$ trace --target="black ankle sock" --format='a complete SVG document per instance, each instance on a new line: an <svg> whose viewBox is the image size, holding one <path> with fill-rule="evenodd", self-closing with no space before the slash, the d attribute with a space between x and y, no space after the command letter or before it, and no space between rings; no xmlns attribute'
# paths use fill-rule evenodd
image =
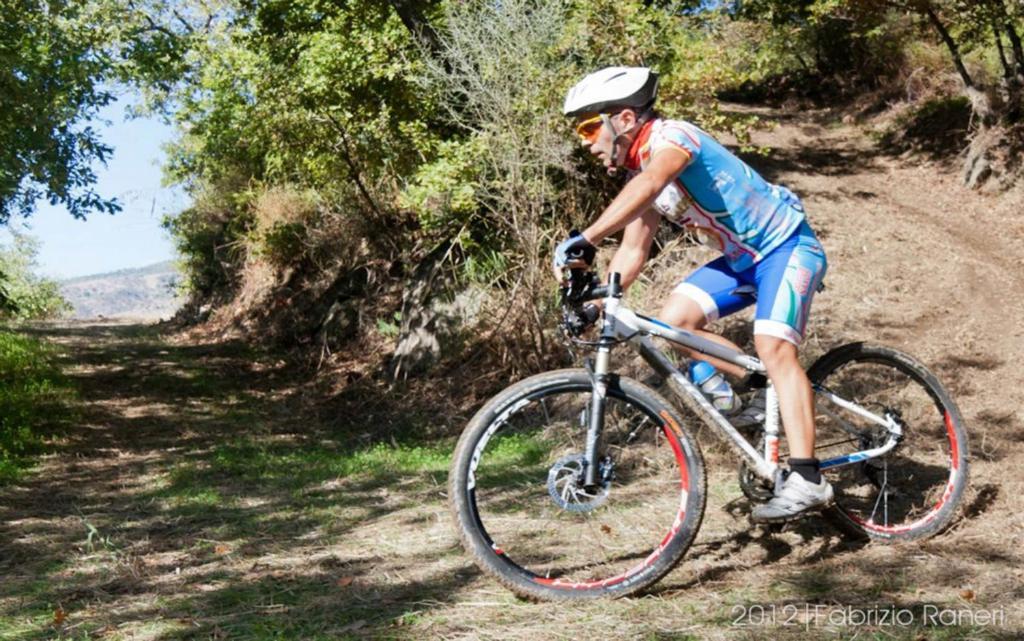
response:
<svg viewBox="0 0 1024 641"><path fill-rule="evenodd" d="M791 471L800 475L807 481L811 483L817 484L821 482L820 465L820 461L816 458L798 459L800 458L789 458L788 463Z"/></svg>

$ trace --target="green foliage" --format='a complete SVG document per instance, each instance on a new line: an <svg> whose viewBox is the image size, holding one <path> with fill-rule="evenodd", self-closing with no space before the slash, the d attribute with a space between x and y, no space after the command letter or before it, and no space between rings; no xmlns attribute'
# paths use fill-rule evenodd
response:
<svg viewBox="0 0 1024 641"><path fill-rule="evenodd" d="M478 208L477 192L479 187L477 172L480 158L486 151L483 137L439 142L434 148L435 158L418 169L411 183L399 196L399 204L408 208L416 214L421 225L431 231L442 229L454 222L466 222Z"/></svg>
<svg viewBox="0 0 1024 641"><path fill-rule="evenodd" d="M54 417L63 411L64 402L70 397L70 386L56 367L54 350L37 340L15 333L0 330L0 483L16 477L18 473L28 462L27 457L40 451L43 445L41 427L54 422Z"/></svg>
<svg viewBox="0 0 1024 641"><path fill-rule="evenodd" d="M400 312L395 312L393 316L395 323L389 320L384 318L377 319L377 331L382 335L393 338L398 336L400 330L401 314Z"/></svg>
<svg viewBox="0 0 1024 641"><path fill-rule="evenodd" d="M0 0L0 211L0 225L15 217L32 215L39 200L62 205L76 218L85 218L89 212L115 213L123 208L116 198L106 198L94 191L96 165L105 163L114 150L101 140L93 124L101 109L113 101L120 84L134 84L145 89L148 107L170 107L175 89L189 83L198 64L190 51L224 25L220 20L234 9L234 0L207 0L183 3L172 0ZM135 108L145 112L147 104Z"/></svg>
<svg viewBox="0 0 1024 641"><path fill-rule="evenodd" d="M458 229L458 240L504 248L517 257L537 251L539 216L552 209L555 193L551 173L565 170L566 144L552 133L558 130L556 99L549 88L565 81L558 72L563 69L552 49L557 42L564 13L561 3L549 3L530 14L522 2L510 2L497 7L483 3L448 4L441 36L447 47L441 59L427 62L424 90L435 97L442 109L438 117L455 132L415 174L405 194L416 203L420 220L428 230L447 229L450 234ZM472 254L472 244L463 244L464 254Z"/></svg>
<svg viewBox="0 0 1024 641"><path fill-rule="evenodd" d="M455 248L446 255L456 277L440 279L456 288L471 282L521 289L531 308L523 317L509 316L508 326L546 323L549 254L554 237L593 218L620 186L577 150L569 124L559 113L564 92L583 74L608 64L643 64L660 71L662 113L691 120L714 133L731 133L744 148L757 119L721 108L721 92L788 75L791 87L850 90L909 87L907 67L915 61L914 45L926 34L931 52L943 46L923 3L909 0L747 0L740 2L614 0L490 1L485 0L232 2L185 1L177 18L164 0L148 0L143 13L156 28L143 29L127 59L157 105L169 109L183 133L171 149L168 179L185 184L197 204L167 223L183 256L193 292L204 298L233 292L248 259L255 255L289 276L291 287L344 280L338 273L357 264L366 274L358 296L394 301L383 290L416 270L417 261L432 248L454 239ZM928 5L966 47L983 49L990 22L1017 24L1016 8L997 16L997 1L932 0ZM265 216L268 196L285 189L309 205L301 216ZM529 337L543 353L543 332L531 326ZM393 309L370 310L369 318L387 318Z"/></svg>
<svg viewBox="0 0 1024 641"><path fill-rule="evenodd" d="M195 194L192 206L175 215L165 217L162 224L174 240L185 279L183 286L187 291L200 298L221 297L232 292L237 285L244 236L251 223L250 217L244 215L244 209L231 202L232 191L211 188Z"/></svg>
<svg viewBox="0 0 1024 641"><path fill-rule="evenodd" d="M0 114L0 221L0 225L14 216L32 214L39 199L66 206L72 215L81 219L91 210L113 213L122 208L116 200L103 198L91 188L96 179L92 167L95 162L105 162L113 149L101 142L95 130L86 123L114 98L104 83L111 73L112 61L108 45L112 37L107 3L28 0L0 0Z"/></svg>
<svg viewBox="0 0 1024 641"><path fill-rule="evenodd" d="M717 106L716 91L742 80L714 45L721 29L727 26L721 14L689 16L640 2L547 2L541 8L523 0L498 4L484 2L447 4L440 36L447 47L440 60L426 60L426 89L441 108L439 117L458 134L425 151L429 160L420 166L404 191L402 203L414 210L427 230L470 228L473 234L460 236L469 266L492 262L488 254L503 253L517 274L548 248L542 240L554 228L590 217L604 198L607 186L601 178L580 177L568 123L559 113L564 92L585 73L608 64L647 64L662 73L662 108L668 115L688 117L713 130L730 130L744 138L752 120L727 115ZM582 166L592 172L592 162Z"/></svg>
<svg viewBox="0 0 1024 641"><path fill-rule="evenodd" d="M357 0L328 4L313 2L242 4L232 9L233 20L192 41L187 55L192 71L165 96L183 133L170 150L168 179L185 185L200 205L166 222L181 252L192 291L201 297L234 289L247 255L246 246L279 268L294 267L307 260L322 272L324 257L352 258L356 255L354 233L362 234L370 244L389 243L386 234L363 234L368 219L378 227L395 224L398 183L422 157L420 150L438 143L422 115L428 108L415 86L418 53L410 33L385 3ZM317 203L317 215L308 220L257 225L262 195L284 185Z"/></svg>
<svg viewBox="0 0 1024 641"><path fill-rule="evenodd" d="M902 14L900 3L886 0L801 0L797 2L778 0L750 0L738 4L736 16L747 23L771 26L764 32L766 39L758 57L758 66L771 74L790 71L798 71L832 79L841 79L845 85L874 86L898 72L903 62L902 48L915 35Z"/></svg>
<svg viewBox="0 0 1024 641"><path fill-rule="evenodd" d="M15 320L47 319L57 317L71 310L70 305L62 298L57 282L36 275L36 257L38 250L38 240L23 234L13 233L13 242L8 246L0 246L0 318Z"/></svg>

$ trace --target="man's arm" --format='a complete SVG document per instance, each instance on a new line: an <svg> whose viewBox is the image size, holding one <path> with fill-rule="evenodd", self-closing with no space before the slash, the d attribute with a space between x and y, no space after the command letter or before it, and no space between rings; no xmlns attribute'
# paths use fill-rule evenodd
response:
<svg viewBox="0 0 1024 641"><path fill-rule="evenodd" d="M682 148L670 147L655 155L646 169L629 181L618 195L593 224L583 231L583 236L591 243L596 245L602 239L625 227L650 208L659 193L685 168L692 156Z"/></svg>
<svg viewBox="0 0 1024 641"><path fill-rule="evenodd" d="M618 271L621 275L621 281L623 288L627 288L637 277L646 261L660 220L660 215L654 209L648 209L645 213L628 224L624 229L622 242L611 259L608 268L608 274Z"/></svg>

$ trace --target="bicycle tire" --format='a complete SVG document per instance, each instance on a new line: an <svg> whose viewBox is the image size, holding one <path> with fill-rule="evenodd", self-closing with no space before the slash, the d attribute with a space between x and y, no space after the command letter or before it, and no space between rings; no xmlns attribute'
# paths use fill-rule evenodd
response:
<svg viewBox="0 0 1024 641"><path fill-rule="evenodd" d="M887 542L923 539L941 532L952 523L968 482L968 441L963 419L954 401L935 376L913 357L888 347L860 342L837 347L819 358L807 372L813 386L821 386L880 415L891 411L904 425L904 437L894 449L880 457L823 471L835 489L836 503L825 515L843 530L854 535ZM886 430L862 420L853 424L830 409L824 395L816 394L816 455L820 460L883 444ZM831 442L835 438L853 439L857 446Z"/></svg>
<svg viewBox="0 0 1024 641"><path fill-rule="evenodd" d="M582 454L586 433L586 413L592 391L591 376L583 369L567 369L540 374L514 384L487 402L468 423L456 447L449 476L449 495L453 517L463 545L483 571L520 596L533 600L576 600L630 595L658 581L678 563L692 542L702 520L706 496L705 470L701 452L678 412L665 398L635 380L612 375L607 388L603 448L612 464L605 498L578 504L551 490L552 474L556 480L572 474L574 457Z"/></svg>

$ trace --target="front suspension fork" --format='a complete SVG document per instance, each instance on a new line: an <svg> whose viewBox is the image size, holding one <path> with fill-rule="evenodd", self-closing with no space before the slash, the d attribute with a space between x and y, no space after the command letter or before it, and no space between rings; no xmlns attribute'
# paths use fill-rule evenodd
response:
<svg viewBox="0 0 1024 641"><path fill-rule="evenodd" d="M598 348L596 358L591 372L592 384L592 390L587 429L585 455L586 464L584 482L584 487L595 487L598 483L600 452L600 438L604 425L604 409L606 400L609 374L610 352L610 346L603 345Z"/></svg>

